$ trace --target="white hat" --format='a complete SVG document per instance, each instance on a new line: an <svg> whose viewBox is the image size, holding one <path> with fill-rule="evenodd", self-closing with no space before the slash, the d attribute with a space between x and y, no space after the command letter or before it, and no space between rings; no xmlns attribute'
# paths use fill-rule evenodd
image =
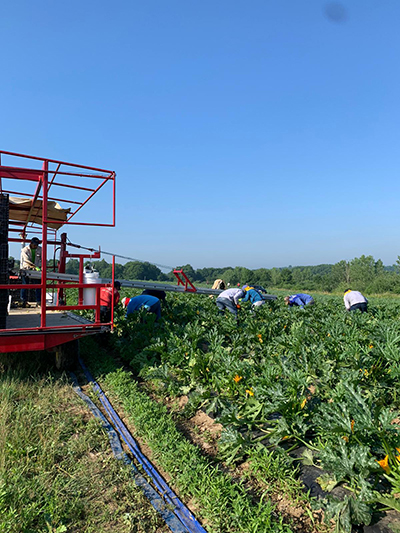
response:
<svg viewBox="0 0 400 533"><path fill-rule="evenodd" d="M129 297L124 297L121 301L121 302L123 306L123 307L127 307L129 303L130 299Z"/></svg>

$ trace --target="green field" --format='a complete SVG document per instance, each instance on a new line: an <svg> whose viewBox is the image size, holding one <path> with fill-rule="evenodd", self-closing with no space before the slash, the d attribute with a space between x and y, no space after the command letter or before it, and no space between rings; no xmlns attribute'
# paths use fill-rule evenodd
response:
<svg viewBox="0 0 400 533"><path fill-rule="evenodd" d="M255 316L243 305L238 326L232 315L218 316L215 300L204 295L168 294L160 324L144 311L125 319L123 309L117 310L114 333L81 341L81 351L86 363L151 457L209 533L273 531L277 533L329 531L334 523L337 532L351 532L352 528L378 522L387 512L394 523L400 508L400 448L399 419L400 301L396 298L370 297L369 314L346 313L341 296L317 294L315 307L305 309L284 307L282 298L264 305ZM38 372L34 357L31 366L20 355L4 360L1 368L0 469L0 531L165 531L136 489L127 472L111 457L106 436L72 391L68 376L50 373L44 366ZM313 489L308 491L304 473L309 468L315 473Z"/></svg>
<svg viewBox="0 0 400 533"><path fill-rule="evenodd" d="M207 297L175 294L169 295L161 324L154 324L150 317L145 324L141 313L127 321L121 316L116 318L116 331L110 338L110 348L146 383L145 387L161 402L188 397L184 409L176 409L175 418L191 418L201 406L224 427L218 441L216 459L233 468L246 464L246 474L258 488L259 498L263 496L262 484L277 484L285 491L285 480L295 480L300 462L322 469L317 481L327 494L320 502L327 518L333 517L341 531L351 531L351 524L368 524L378 520L382 509L400 509L400 450L399 417L400 303L398 299L370 298L369 314L346 313L341 296L317 295L314 308L286 308L281 301L267 303L254 318L245 306L240 312L240 322L238 326L231 315L218 316L214 300ZM293 457L300 447L301 457ZM338 492L337 486L347 490Z"/></svg>
<svg viewBox="0 0 400 533"><path fill-rule="evenodd" d="M3 357L0 364L0 532L7 533L119 532L166 533L168 529L133 482L130 469L121 462L117 462L111 452L107 435L72 389L70 381L66 375L54 374L46 364L43 354L24 353Z"/></svg>

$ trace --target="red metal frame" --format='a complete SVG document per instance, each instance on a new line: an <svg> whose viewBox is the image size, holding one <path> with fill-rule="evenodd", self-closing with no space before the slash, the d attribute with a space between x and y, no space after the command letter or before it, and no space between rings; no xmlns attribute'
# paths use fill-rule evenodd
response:
<svg viewBox="0 0 400 533"><path fill-rule="evenodd" d="M179 270L175 269L174 272L175 277L176 277L178 282L178 286L181 285L185 287L185 291L188 292L197 292L196 288L189 279L182 269ZM182 275L183 279L181 277Z"/></svg>
<svg viewBox="0 0 400 533"><path fill-rule="evenodd" d="M9 238L9 242L20 242L24 244L33 236L41 234L42 245L42 270L40 283L26 285L22 284L13 284L12 289L31 288L41 288L41 310L40 327L0 330L0 353L15 351L24 351L46 349L101 330L108 326L112 328L113 320L107 324L100 324L100 287L109 287L111 284L85 284L83 275L84 259L91 258L100 258L100 250L91 254L68 254L66 233L61 234L61 239L57 239L57 230L47 227L52 223L60 224L59 220L48 218L47 201L54 200L67 207L74 206L63 225L76 225L110 227L115 227L116 215L115 172L107 170L12 152L0 151L0 192L31 199L31 206L25 222L9 220L9 231L19 233L21 238ZM81 210L104 186L112 186L112 221L107 223L101 222L84 222L77 219L77 215ZM79 283L60 281L48 283L47 278L48 245L54 245L54 256L57 246L61 247L58 268L59 273L65 273L66 257L80 258ZM95 309L95 322L91 324L79 324L72 326L46 327L46 311ZM66 288L79 288L78 305L64 305L64 292ZM19 192L3 186L6 179L25 184L24 189L35 183L34 191L29 192ZM62 199L55 193L50 197L49 192L57 187L74 190L78 197L70 200ZM83 289L87 288L96 289L96 304L91 306L83 305ZM46 293L48 289L57 289L57 304L46 306ZM40 207L34 207L37 200L41 201L42 216L40 225L37 221ZM13 162L18 158L18 165L1 165L5 157ZM99 179L98 184L93 187L85 185L87 180ZM0 289L9 289L10 285L0 285ZM114 283L114 272L115 260L113 260L112 277ZM27 163L27 167L21 166L20 159ZM114 312L112 299L112 320ZM35 168L39 164L41 168Z"/></svg>

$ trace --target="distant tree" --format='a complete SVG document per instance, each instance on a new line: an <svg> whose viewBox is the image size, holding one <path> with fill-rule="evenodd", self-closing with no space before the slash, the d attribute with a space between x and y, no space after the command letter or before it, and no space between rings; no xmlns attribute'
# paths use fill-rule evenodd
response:
<svg viewBox="0 0 400 533"><path fill-rule="evenodd" d="M271 277L270 273L267 269L263 268L260 268L253 271L253 279L252 283L261 285L266 286L270 285L271 281Z"/></svg>
<svg viewBox="0 0 400 533"><path fill-rule="evenodd" d="M76 259L69 259L69 260L66 264L65 272L68 274L74 275L78 275L79 273L79 261Z"/></svg>
<svg viewBox="0 0 400 533"><path fill-rule="evenodd" d="M272 286L275 287L279 287L281 283L281 270L275 267L270 270L271 282Z"/></svg>
<svg viewBox="0 0 400 533"><path fill-rule="evenodd" d="M224 281L233 285L237 285L238 283L243 284L249 284L253 283L254 276L252 271L244 267L235 267L234 269L230 269L224 272L223 277Z"/></svg>
<svg viewBox="0 0 400 533"><path fill-rule="evenodd" d="M159 277L162 273L160 269L156 266L150 263L146 262L131 261L125 264L123 273L124 279L131 280L148 280L157 281Z"/></svg>
<svg viewBox="0 0 400 533"><path fill-rule="evenodd" d="M378 259L375 263L375 276L379 276L383 275L385 270L384 267L382 260Z"/></svg>
<svg viewBox="0 0 400 533"><path fill-rule="evenodd" d="M117 263L115 263L115 278L118 279L124 279L124 265Z"/></svg>
<svg viewBox="0 0 400 533"><path fill-rule="evenodd" d="M373 256L367 256L363 255L358 258L354 258L350 263L350 283L355 285L362 289L366 287L373 280L375 276L375 262Z"/></svg>
<svg viewBox="0 0 400 533"><path fill-rule="evenodd" d="M397 255L397 259L396 262L394 266L395 266L395 270L399 275L400 271L400 254L398 257Z"/></svg>
<svg viewBox="0 0 400 533"><path fill-rule="evenodd" d="M343 260L333 265L331 274L333 287L335 287L342 283L349 285L350 283L350 266L348 262Z"/></svg>
<svg viewBox="0 0 400 533"><path fill-rule="evenodd" d="M14 268L15 270L20 268L20 260L15 259L13 256L9 256L9 261L11 262L9 263L14 262Z"/></svg>
<svg viewBox="0 0 400 533"><path fill-rule="evenodd" d="M192 283L195 281L196 281L196 273L192 266L189 264L187 264L180 267L176 267L177 270L182 270Z"/></svg>
<svg viewBox="0 0 400 533"><path fill-rule="evenodd" d="M281 284L289 285L292 281L292 271L288 268L283 268L281 271Z"/></svg>
<svg viewBox="0 0 400 533"><path fill-rule="evenodd" d="M102 278L111 278L112 276L112 266L104 259L103 259L99 261L95 261L92 263L94 268L98 273L99 271L99 277Z"/></svg>

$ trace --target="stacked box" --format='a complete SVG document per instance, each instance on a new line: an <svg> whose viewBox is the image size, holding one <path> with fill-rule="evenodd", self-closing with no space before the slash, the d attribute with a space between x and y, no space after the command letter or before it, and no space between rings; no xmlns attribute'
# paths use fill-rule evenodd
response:
<svg viewBox="0 0 400 533"><path fill-rule="evenodd" d="M9 280L8 271L8 258L9 254L8 243L8 233L9 211L9 200L8 195L0 194L0 284L8 284ZM6 323L8 300L8 290L2 289L4 290L0 290L0 329L6 329Z"/></svg>

